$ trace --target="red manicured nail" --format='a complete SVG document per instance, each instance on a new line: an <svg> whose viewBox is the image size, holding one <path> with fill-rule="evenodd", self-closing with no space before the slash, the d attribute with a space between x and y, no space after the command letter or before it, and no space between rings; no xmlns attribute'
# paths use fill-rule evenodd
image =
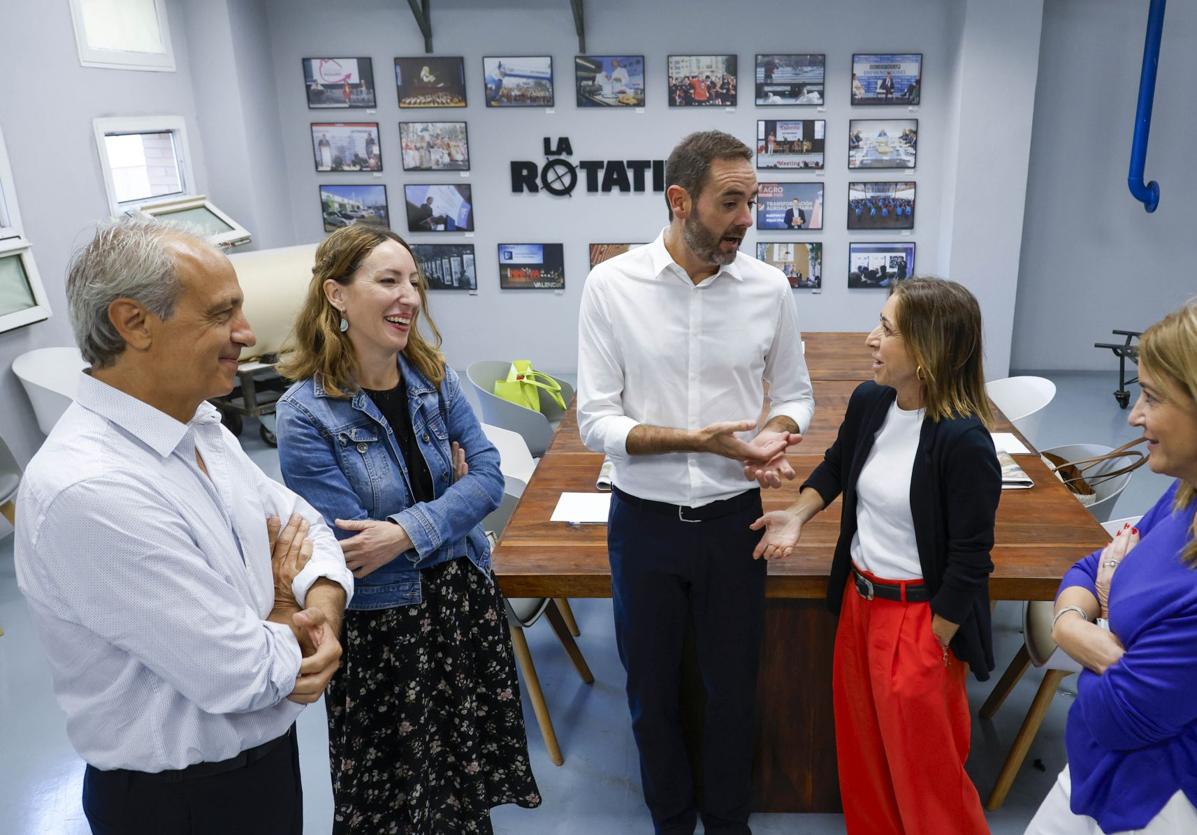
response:
<svg viewBox="0 0 1197 835"><path fill-rule="evenodd" d="M1135 528L1132 528L1132 534L1136 535L1140 534L1139 533L1136 526Z"/></svg>

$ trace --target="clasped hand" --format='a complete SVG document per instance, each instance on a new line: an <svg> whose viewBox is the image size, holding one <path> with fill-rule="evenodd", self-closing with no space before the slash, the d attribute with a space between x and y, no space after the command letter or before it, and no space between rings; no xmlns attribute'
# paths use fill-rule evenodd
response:
<svg viewBox="0 0 1197 835"><path fill-rule="evenodd" d="M736 437L736 433L749 431L756 426L755 420L716 422L698 431L698 449L742 462L747 480L756 480L762 488L780 487L782 480L793 480L795 472L786 459L785 454L787 448L801 442L802 438L800 434L764 428L751 442Z"/></svg>

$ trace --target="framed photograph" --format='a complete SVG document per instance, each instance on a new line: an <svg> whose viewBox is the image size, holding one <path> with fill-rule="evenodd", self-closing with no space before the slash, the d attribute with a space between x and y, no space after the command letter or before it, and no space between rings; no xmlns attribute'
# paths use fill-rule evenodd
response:
<svg viewBox="0 0 1197 835"><path fill-rule="evenodd" d="M643 107L645 103L645 68L644 56L617 56L579 55L575 58L575 75L577 107Z"/></svg>
<svg viewBox="0 0 1197 835"><path fill-rule="evenodd" d="M905 53L885 54L864 53L853 55L851 83L851 105L916 105L920 104L922 53Z"/></svg>
<svg viewBox="0 0 1197 835"><path fill-rule="evenodd" d="M669 55L667 59L669 107L712 106L737 106L737 55Z"/></svg>
<svg viewBox="0 0 1197 835"><path fill-rule="evenodd" d="M386 189L385 185L333 185L319 185L324 227L324 232L331 232L355 222L373 223L389 228L390 222Z"/></svg>
<svg viewBox="0 0 1197 835"><path fill-rule="evenodd" d="M848 169L912 169L916 168L918 119L902 119L898 120L850 120L848 150L849 148Z"/></svg>
<svg viewBox="0 0 1197 835"><path fill-rule="evenodd" d="M302 62L309 109L354 108L372 109L376 107L375 85L372 69L372 59L367 57L353 58L303 58Z"/></svg>
<svg viewBox="0 0 1197 835"><path fill-rule="evenodd" d="M756 54L755 59L755 104L759 106L805 106L820 105L824 104L825 54Z"/></svg>
<svg viewBox="0 0 1197 835"><path fill-rule="evenodd" d="M825 134L825 120L757 120L756 169L824 170Z"/></svg>
<svg viewBox="0 0 1197 835"><path fill-rule="evenodd" d="M464 63L463 57L443 57L420 56L394 58L394 68L400 109L419 108L464 108L467 104Z"/></svg>
<svg viewBox="0 0 1197 835"><path fill-rule="evenodd" d="M605 261L627 252L636 247L643 245L642 243L590 243L589 248L589 261L591 269Z"/></svg>
<svg viewBox="0 0 1197 835"><path fill-rule="evenodd" d="M402 157L402 166L405 171L469 171L470 165L467 126L465 122L399 122Z"/></svg>
<svg viewBox="0 0 1197 835"><path fill-rule="evenodd" d="M475 250L473 244L431 244L415 243L411 246L430 290L456 290L477 291L475 259Z"/></svg>
<svg viewBox="0 0 1197 835"><path fill-rule="evenodd" d="M554 106L554 94L552 60L551 56L513 56L509 57L483 57L486 106L491 108L508 107L541 107L548 108Z"/></svg>
<svg viewBox="0 0 1197 835"><path fill-rule="evenodd" d="M757 258L781 270L785 275L792 289L821 289L822 253L822 242L757 242Z"/></svg>
<svg viewBox="0 0 1197 835"><path fill-rule="evenodd" d="M823 209L824 187L822 183L762 182L759 186L755 227L759 230L794 231L821 230L823 226Z"/></svg>
<svg viewBox="0 0 1197 835"><path fill-rule="evenodd" d="M311 123L311 131L316 170L320 173L331 172L343 172L382 171L382 163L378 123Z"/></svg>
<svg viewBox="0 0 1197 835"><path fill-rule="evenodd" d="M852 289L873 288L886 288L894 283L915 275L915 242L862 243L852 242L849 246L849 264L848 287Z"/></svg>
<svg viewBox="0 0 1197 835"><path fill-rule="evenodd" d="M412 232L474 232L474 216L471 185L467 184L451 184L447 185L404 185L408 228Z"/></svg>
<svg viewBox="0 0 1197 835"><path fill-rule="evenodd" d="M915 196L916 186L915 182L850 182L847 224L848 230L869 230L876 229L893 230L912 229L914 224Z"/></svg>
<svg viewBox="0 0 1197 835"><path fill-rule="evenodd" d="M565 285L563 243L534 243L506 244L501 242L498 246L500 289L563 289Z"/></svg>

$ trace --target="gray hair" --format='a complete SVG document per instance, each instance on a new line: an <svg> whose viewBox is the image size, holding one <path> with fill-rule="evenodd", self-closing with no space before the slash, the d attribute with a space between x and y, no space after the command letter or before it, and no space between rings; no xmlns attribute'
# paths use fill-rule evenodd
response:
<svg viewBox="0 0 1197 835"><path fill-rule="evenodd" d="M69 267L66 288L71 320L77 343L84 358L96 369L111 366L127 345L108 316L108 307L118 298L128 298L138 302L159 318L166 319L173 315L181 287L173 258L165 246L170 242L194 237L186 233L153 220L125 217L101 226L90 242L76 252Z"/></svg>

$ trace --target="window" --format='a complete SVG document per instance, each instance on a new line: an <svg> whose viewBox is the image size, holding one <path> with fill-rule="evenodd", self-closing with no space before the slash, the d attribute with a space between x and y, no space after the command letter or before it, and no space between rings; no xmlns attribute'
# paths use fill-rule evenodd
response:
<svg viewBox="0 0 1197 835"><path fill-rule="evenodd" d="M6 331L46 319L50 316L50 309L33 258L30 245L21 238L15 238L0 242L0 332Z"/></svg>
<svg viewBox="0 0 1197 835"><path fill-rule="evenodd" d="M215 206L203 195L180 200L156 203L141 207L139 213L155 218L165 223L179 226L219 246L230 247L248 243L251 239L250 233L229 216Z"/></svg>
<svg viewBox="0 0 1197 835"><path fill-rule="evenodd" d="M70 4L80 62L87 67L153 71L174 71L175 67L164 0L70 0Z"/></svg>
<svg viewBox="0 0 1197 835"><path fill-rule="evenodd" d="M21 222L17 208L12 174L2 133L0 133L0 242L12 238L19 238L22 234Z"/></svg>

